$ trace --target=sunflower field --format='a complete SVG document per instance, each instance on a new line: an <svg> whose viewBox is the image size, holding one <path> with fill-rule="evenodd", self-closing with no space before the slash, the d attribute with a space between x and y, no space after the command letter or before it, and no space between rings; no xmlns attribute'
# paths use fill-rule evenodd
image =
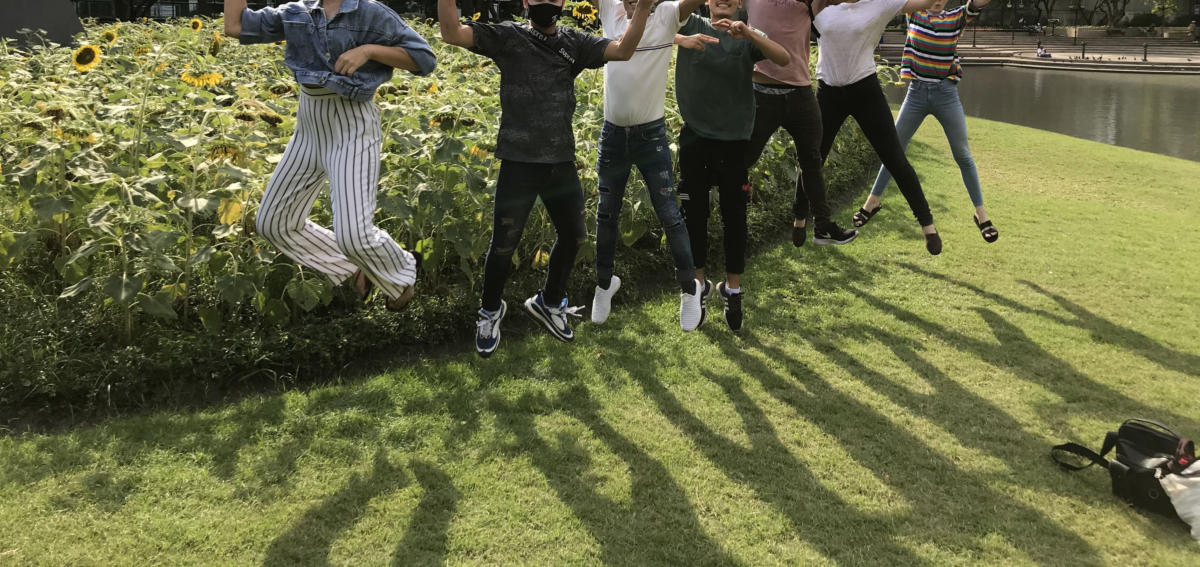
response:
<svg viewBox="0 0 1200 567"><path fill-rule="evenodd" d="M210 383L267 377L277 381L341 366L364 354L385 348L456 340L470 336L485 252L489 244L494 183L500 163L492 157L499 123L498 72L488 60L440 42L432 22L411 23L433 46L440 63L431 77L418 78L402 71L376 93L385 137L376 222L404 246L426 255L415 306L403 315L385 313L378 300L364 305L349 291L277 254L254 230L257 202L293 131L297 88L283 60L284 45L243 46L221 34L221 20L88 24L74 46L19 46L9 39L0 43L0 388L0 404L91 405L138 403L182 383L206 391ZM751 218L752 242L774 239L788 225L795 172L789 139L777 136L754 172L756 206ZM627 250L618 255L619 271L656 273L636 267L670 265L641 181L634 181L620 223ZM588 71L577 80L577 162L593 215L597 181L593 165L603 116L603 72ZM555 233L541 207L535 209L515 257L514 293L528 292L541 277ZM861 138L848 127L826 172L833 192L861 183L872 164ZM571 295L581 303L591 288L592 243L580 255ZM328 199L321 197L311 213L318 223L331 224ZM667 118L676 133L681 124L670 92ZM581 24L595 16L580 12Z"/></svg>

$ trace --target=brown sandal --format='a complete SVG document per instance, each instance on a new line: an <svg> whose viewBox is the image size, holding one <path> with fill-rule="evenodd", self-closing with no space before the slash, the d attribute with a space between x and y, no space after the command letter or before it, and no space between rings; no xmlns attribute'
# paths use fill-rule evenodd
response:
<svg viewBox="0 0 1200 567"><path fill-rule="evenodd" d="M359 295L361 300L366 301L370 296L373 291L375 286L372 280L359 268L352 276L353 286L355 290ZM363 291L359 292L359 287L358 285L360 278L365 281L362 287Z"/></svg>

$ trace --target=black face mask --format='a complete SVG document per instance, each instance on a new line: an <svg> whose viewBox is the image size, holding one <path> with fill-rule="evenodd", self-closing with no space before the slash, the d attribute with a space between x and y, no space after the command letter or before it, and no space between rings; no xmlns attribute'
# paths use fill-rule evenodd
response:
<svg viewBox="0 0 1200 567"><path fill-rule="evenodd" d="M539 27L548 28L555 25L561 16L563 8L557 5L549 3L542 3L538 4L533 4L529 6L529 12L530 20Z"/></svg>

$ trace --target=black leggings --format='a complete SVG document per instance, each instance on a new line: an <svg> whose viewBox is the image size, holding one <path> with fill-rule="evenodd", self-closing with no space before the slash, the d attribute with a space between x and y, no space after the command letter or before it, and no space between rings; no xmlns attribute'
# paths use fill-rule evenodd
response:
<svg viewBox="0 0 1200 567"><path fill-rule="evenodd" d="M547 306L557 307L565 296L567 282L579 250L588 241L585 220L585 204L582 187L574 163L542 164L503 160L499 172L495 201L492 238L485 264L482 307L493 312L500 308L504 287L512 269L512 257L520 240L527 220L539 195L551 218L557 237L548 261L548 271L542 292Z"/></svg>
<svg viewBox="0 0 1200 567"><path fill-rule="evenodd" d="M836 136L847 117L853 117L887 170L891 172L899 188L921 226L933 225L933 217L916 173L905 156L905 150L899 140L891 111L877 77L872 75L864 79L843 87L834 87L820 81L817 96L823 120L822 159L828 158Z"/></svg>
<svg viewBox="0 0 1200 567"><path fill-rule="evenodd" d="M752 167L759 159L771 137L781 127L786 130L793 140L798 158L799 172L793 206L794 220L805 220L811 212L818 230L830 221L831 213L827 200L823 169L824 156L821 152L822 134L822 115L813 89L809 86L794 87L789 94L768 94L755 90L756 106L755 125L748 149L748 167ZM764 85L770 88L787 88L774 85Z"/></svg>
<svg viewBox="0 0 1200 567"><path fill-rule="evenodd" d="M708 221L711 209L709 198L711 186L717 185L723 231L726 271L730 274L743 274L745 267L745 255L747 239L748 169L745 164L748 140L728 141L703 138L685 124L679 136L680 197L695 268L702 269L706 267L708 246Z"/></svg>

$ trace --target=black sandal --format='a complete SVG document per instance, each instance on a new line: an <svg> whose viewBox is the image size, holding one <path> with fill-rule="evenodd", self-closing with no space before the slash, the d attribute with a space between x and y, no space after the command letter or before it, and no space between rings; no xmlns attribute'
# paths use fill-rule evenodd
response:
<svg viewBox="0 0 1200 567"><path fill-rule="evenodd" d="M882 204L879 204L872 212L862 208L852 216L853 223L856 228L860 228L864 226L882 209Z"/></svg>
<svg viewBox="0 0 1200 567"><path fill-rule="evenodd" d="M939 234L936 231L931 234L925 234L926 247L928 252L932 255L939 255L942 251L942 241Z"/></svg>
<svg viewBox="0 0 1200 567"><path fill-rule="evenodd" d="M987 243L992 243L998 240L999 236L998 229L995 228L991 220L985 221L984 223L980 224L976 215L973 218L977 227L980 231L983 238Z"/></svg>

